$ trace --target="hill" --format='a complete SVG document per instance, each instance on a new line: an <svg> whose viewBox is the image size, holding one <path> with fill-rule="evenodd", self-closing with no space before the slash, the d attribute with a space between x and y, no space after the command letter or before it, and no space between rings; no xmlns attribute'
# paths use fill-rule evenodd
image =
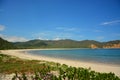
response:
<svg viewBox="0 0 120 80"><path fill-rule="evenodd" d="M68 39L62 40L41 40L35 39L37 40L32 40L25 42L17 42L13 44L19 48L120 48L120 40L111 41L107 42L100 42L92 40L88 40L78 41Z"/></svg>
<svg viewBox="0 0 120 80"><path fill-rule="evenodd" d="M9 42L5 40L0 37L0 50L8 49L12 49L16 48L13 43Z"/></svg>
<svg viewBox="0 0 120 80"><path fill-rule="evenodd" d="M116 41L111 41L104 43L103 49L104 48L120 48L120 40L114 40Z"/></svg>
<svg viewBox="0 0 120 80"><path fill-rule="evenodd" d="M14 43L14 45L20 48L90 48L90 45L93 44L98 45L100 48L101 46L100 42L95 41L91 40L77 41L72 40L68 39L64 39L66 40L32 40L25 42L18 42Z"/></svg>
<svg viewBox="0 0 120 80"><path fill-rule="evenodd" d="M0 39L0 50L7 49L13 49L17 48L20 49L27 49L31 48L29 49L42 48L120 48L120 40L117 40L105 42L100 42L93 40L87 40L77 41L68 39L60 40L40 40L38 39L32 40L25 42L14 42L16 43L9 42L1 38Z"/></svg>
<svg viewBox="0 0 120 80"><path fill-rule="evenodd" d="M19 42L13 43L15 47L16 45L17 47L18 48L25 48L23 49L28 48L42 48L47 47L48 44L44 41L43 40L39 40L35 39L37 40L32 40L25 42Z"/></svg>

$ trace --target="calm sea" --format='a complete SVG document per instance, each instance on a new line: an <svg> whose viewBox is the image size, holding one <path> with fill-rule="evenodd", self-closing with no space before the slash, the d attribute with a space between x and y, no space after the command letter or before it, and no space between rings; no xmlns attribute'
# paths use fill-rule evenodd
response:
<svg viewBox="0 0 120 80"><path fill-rule="evenodd" d="M52 57L57 58L67 59L80 61L95 62L103 63L112 64L120 65L120 49L62 49L64 50L60 49L62 50L39 50L29 51L30 54L39 55Z"/></svg>

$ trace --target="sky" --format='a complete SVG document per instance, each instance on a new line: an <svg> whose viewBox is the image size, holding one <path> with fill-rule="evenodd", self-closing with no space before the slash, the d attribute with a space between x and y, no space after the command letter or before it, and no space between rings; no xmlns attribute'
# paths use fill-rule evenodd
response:
<svg viewBox="0 0 120 80"><path fill-rule="evenodd" d="M52 40L69 39L80 41L83 40L95 40L103 42L105 41L116 40L120 40L120 0L0 0L0 37L11 42L22 42L34 39L48 40Z"/></svg>

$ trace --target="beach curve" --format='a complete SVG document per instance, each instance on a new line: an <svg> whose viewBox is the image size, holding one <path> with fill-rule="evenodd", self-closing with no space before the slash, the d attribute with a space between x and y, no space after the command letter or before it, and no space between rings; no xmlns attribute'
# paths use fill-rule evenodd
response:
<svg viewBox="0 0 120 80"><path fill-rule="evenodd" d="M28 53L27 51L34 50L32 49L19 49L17 50L1 50L1 53L4 54L10 55L18 57L22 59L35 60L42 60L56 62L62 64L66 64L70 66L76 67L91 68L91 70L95 70L97 72L106 72L107 73L112 72L116 74L116 75L120 77L120 66L118 65L112 65L97 63L87 62L79 61L69 60L57 58L53 58L39 55L40 56L36 55L33 55ZM42 49L33 49L36 50L44 50Z"/></svg>

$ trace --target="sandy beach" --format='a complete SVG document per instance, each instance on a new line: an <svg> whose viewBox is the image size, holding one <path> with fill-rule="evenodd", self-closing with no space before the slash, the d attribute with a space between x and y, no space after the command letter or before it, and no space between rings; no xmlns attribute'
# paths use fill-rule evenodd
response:
<svg viewBox="0 0 120 80"><path fill-rule="evenodd" d="M62 59L54 58L42 56L32 55L27 53L26 51L27 51L32 49L23 49L21 50L1 50L1 53L14 56L24 59L35 60L42 60L56 62L63 64L66 64L70 66L78 67L89 68L89 67L93 70L97 71L98 72L107 72L105 73L112 72L116 74L116 75L120 77L120 65L111 65L98 63L94 63L79 61L68 60Z"/></svg>

